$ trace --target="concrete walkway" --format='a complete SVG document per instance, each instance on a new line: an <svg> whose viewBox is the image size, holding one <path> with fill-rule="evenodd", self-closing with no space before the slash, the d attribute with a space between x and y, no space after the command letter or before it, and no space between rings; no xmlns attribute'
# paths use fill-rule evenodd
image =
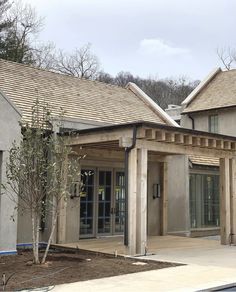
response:
<svg viewBox="0 0 236 292"><path fill-rule="evenodd" d="M56 286L52 291L90 291L95 292L106 291L110 291L114 292L119 291L143 291L197 291L225 285L229 284L236 283L236 246L222 246L217 240L193 238L185 238L170 236L165 237L159 237L158 242L158 246L154 246L155 240L149 241L151 249L155 249L155 255L145 257L153 260L175 262L184 263L188 265L182 266L131 274L107 278L74 283Z"/></svg>
<svg viewBox="0 0 236 292"><path fill-rule="evenodd" d="M107 291L118 292L159 291L196 291L224 285L236 282L236 269L225 268L221 268L213 266L187 265L189 266L183 266L150 271L113 277L74 283L55 286L56 287L50 291L62 292L67 291L105 292Z"/></svg>

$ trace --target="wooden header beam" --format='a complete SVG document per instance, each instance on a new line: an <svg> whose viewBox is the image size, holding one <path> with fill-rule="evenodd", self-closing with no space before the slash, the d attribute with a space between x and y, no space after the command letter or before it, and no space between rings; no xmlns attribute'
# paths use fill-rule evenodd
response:
<svg viewBox="0 0 236 292"><path fill-rule="evenodd" d="M173 154L199 155L203 155L217 157L235 157L236 143L235 141L226 140L218 138L207 137L207 132L206 136L202 136L183 133L175 132L173 127L173 131L168 131L160 129L149 129L141 128L137 135L137 147L143 148L147 148L148 150Z"/></svg>
<svg viewBox="0 0 236 292"><path fill-rule="evenodd" d="M151 151L168 154L199 155L205 155L205 156L222 158L226 157L231 158L235 156L236 146L236 141L230 139L215 135L215 137L211 135L194 133L188 133L185 131L181 132L178 127L178 132L174 127L171 129L166 129L146 127L140 127L137 131L137 135L136 148L145 148ZM97 148L97 149L102 148L117 150L128 147L132 145L133 135L133 127L128 128L118 128L111 130L99 130L84 134L79 134L75 136L68 137L68 146L83 146Z"/></svg>

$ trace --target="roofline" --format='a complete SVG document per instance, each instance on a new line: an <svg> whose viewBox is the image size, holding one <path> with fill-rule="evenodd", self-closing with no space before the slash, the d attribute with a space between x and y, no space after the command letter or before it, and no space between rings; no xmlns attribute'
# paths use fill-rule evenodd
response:
<svg viewBox="0 0 236 292"><path fill-rule="evenodd" d="M149 122L145 121L135 121L137 122L118 124L109 126L97 127L80 130L71 131L62 133L59 133L60 136L66 136L78 134L88 134L97 132L102 131L110 131L125 128L129 128L136 127L138 128L143 127L147 127L165 130L174 131L188 134L204 136L209 136L216 139L218 138L231 140L236 141L236 137L235 136L231 136L213 133L196 130L179 127L171 126L160 123Z"/></svg>
<svg viewBox="0 0 236 292"><path fill-rule="evenodd" d="M7 102L17 113L20 117L22 117L22 113L14 103L0 90L0 96L2 96Z"/></svg>
<svg viewBox="0 0 236 292"><path fill-rule="evenodd" d="M206 109L198 110L194 111L190 111L182 112L181 115L186 115L191 114L204 112L218 110L231 108L235 108L236 106L236 105L231 105L229 106L217 107Z"/></svg>
<svg viewBox="0 0 236 292"><path fill-rule="evenodd" d="M157 103L152 100L145 92L138 87L135 83L129 82L126 87L126 88L130 90L136 95L140 98L141 98L144 103L148 106L157 114L166 122L170 125L177 127L180 127L180 125L173 120L161 107L157 105Z"/></svg>
<svg viewBox="0 0 236 292"><path fill-rule="evenodd" d="M222 71L220 67L213 69L199 84L187 97L181 104L183 106L187 107L205 86L220 72Z"/></svg>

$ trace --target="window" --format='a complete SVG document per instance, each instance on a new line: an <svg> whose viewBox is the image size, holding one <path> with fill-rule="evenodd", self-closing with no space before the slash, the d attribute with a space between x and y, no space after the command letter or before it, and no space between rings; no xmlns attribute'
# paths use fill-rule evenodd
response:
<svg viewBox="0 0 236 292"><path fill-rule="evenodd" d="M220 225L219 202L219 175L197 174L190 174L190 210L191 224L191 228L199 228L216 227Z"/></svg>
<svg viewBox="0 0 236 292"><path fill-rule="evenodd" d="M210 115L209 118L208 122L209 124L209 132L214 133L218 133L218 115Z"/></svg>

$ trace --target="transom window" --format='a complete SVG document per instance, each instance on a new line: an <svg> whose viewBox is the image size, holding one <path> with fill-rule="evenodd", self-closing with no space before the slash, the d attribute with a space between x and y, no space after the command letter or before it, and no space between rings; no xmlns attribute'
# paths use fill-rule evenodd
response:
<svg viewBox="0 0 236 292"><path fill-rule="evenodd" d="M210 115L209 118L208 122L209 124L209 132L214 133L218 133L218 115Z"/></svg>

